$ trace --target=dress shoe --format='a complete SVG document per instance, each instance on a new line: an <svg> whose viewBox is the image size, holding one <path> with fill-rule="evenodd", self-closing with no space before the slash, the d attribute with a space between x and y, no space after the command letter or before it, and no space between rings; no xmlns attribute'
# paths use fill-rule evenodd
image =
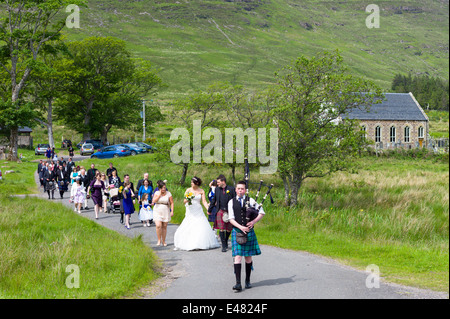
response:
<svg viewBox="0 0 450 319"><path fill-rule="evenodd" d="M246 281L245 284L245 289L249 289L253 287L252 286L250 282L251 281Z"/></svg>
<svg viewBox="0 0 450 319"><path fill-rule="evenodd" d="M241 284L236 284L232 289L236 291L237 292L238 292L242 291L242 287Z"/></svg>

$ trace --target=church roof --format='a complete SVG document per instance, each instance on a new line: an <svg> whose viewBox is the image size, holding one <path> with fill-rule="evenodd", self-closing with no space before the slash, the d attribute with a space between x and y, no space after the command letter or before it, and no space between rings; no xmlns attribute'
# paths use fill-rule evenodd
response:
<svg viewBox="0 0 450 319"><path fill-rule="evenodd" d="M427 116L414 97L412 93L385 93L385 99L379 104L373 104L369 110L356 108L349 111L350 112L344 116L344 118L364 120L384 120L407 121L429 121Z"/></svg>

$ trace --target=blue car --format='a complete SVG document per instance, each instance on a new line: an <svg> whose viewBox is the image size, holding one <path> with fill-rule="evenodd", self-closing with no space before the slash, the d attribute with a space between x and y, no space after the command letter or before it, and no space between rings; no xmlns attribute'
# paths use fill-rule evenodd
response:
<svg viewBox="0 0 450 319"><path fill-rule="evenodd" d="M136 144L139 147L143 148L147 150L147 152L151 152L152 153L157 150L156 148L152 146L142 142L137 142L132 144Z"/></svg>
<svg viewBox="0 0 450 319"><path fill-rule="evenodd" d="M125 144L118 144L120 145L126 147L124 148L129 148L132 156L143 153L145 153L147 152L146 149L139 147L133 143L127 143Z"/></svg>
<svg viewBox="0 0 450 319"><path fill-rule="evenodd" d="M96 153L92 154L90 158L97 158L101 159L106 158L115 158L132 155L131 154L131 150L129 148L119 145L113 145L111 146L107 146L102 148L98 151Z"/></svg>

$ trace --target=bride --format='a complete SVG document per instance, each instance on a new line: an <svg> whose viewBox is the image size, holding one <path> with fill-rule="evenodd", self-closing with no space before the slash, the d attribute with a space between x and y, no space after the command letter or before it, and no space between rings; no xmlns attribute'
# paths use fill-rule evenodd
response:
<svg viewBox="0 0 450 319"><path fill-rule="evenodd" d="M192 193L194 196L189 205L187 198L184 201L186 208L186 214L184 219L174 235L174 245L176 250L189 250L218 248L220 245L216 237L214 232L209 224L203 211L201 203L207 210L208 206L204 190L200 188L202 182L200 178L194 176L191 181L191 188L187 189L185 194Z"/></svg>

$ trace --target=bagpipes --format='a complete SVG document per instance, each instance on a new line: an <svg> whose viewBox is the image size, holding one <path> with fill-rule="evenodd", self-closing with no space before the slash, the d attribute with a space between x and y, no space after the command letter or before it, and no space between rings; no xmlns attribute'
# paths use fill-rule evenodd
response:
<svg viewBox="0 0 450 319"><path fill-rule="evenodd" d="M247 222L254 220L258 216L259 212L263 205L265 200L270 194L271 202L274 203L273 199L270 193L274 185L272 184L268 185L264 185L264 181L260 180L258 189L255 198L255 205L253 208L250 204L249 188L250 180L249 182L250 176L250 172L249 163L247 158L245 158L245 174L244 178L246 186L246 200L245 198L246 216ZM260 192L263 185L268 187L268 189L262 200L260 204L257 203Z"/></svg>

